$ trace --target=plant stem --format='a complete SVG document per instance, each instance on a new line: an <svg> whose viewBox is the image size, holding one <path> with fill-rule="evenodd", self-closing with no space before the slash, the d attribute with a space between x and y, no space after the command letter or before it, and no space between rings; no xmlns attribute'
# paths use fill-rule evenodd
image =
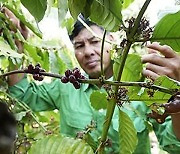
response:
<svg viewBox="0 0 180 154"><path fill-rule="evenodd" d="M5 73L0 75L0 77L3 77L8 76L13 74L22 73L28 73L24 71L26 70L21 69L23 70L16 70ZM53 77L61 79L63 77L61 75L53 73L43 72L39 72L40 75L46 76ZM29 74L31 74L30 72ZM33 74L33 73L32 72L32 74Z"/></svg>
<svg viewBox="0 0 180 154"><path fill-rule="evenodd" d="M98 154L104 154L104 147L107 137L108 132L111 122L115 107L116 104L116 100L114 99L110 99L107 104L107 110L104 125L103 123L103 128L101 138L101 142L97 150L98 150Z"/></svg>
<svg viewBox="0 0 180 154"><path fill-rule="evenodd" d="M131 31L129 35L127 32L127 44L124 49L124 51L121 58L121 61L118 74L117 81L120 81L121 79L122 74L123 70L128 54L130 48L133 42L135 34L136 34L139 24L143 15L149 4L151 0L146 0L146 1L143 6L139 13L137 18L136 18L134 26ZM114 101L107 103L110 105L107 107L106 118L107 122L105 121L103 128L101 142L104 143L106 140L108 132L112 118L114 111L117 100L116 99L118 91L119 86L116 86L115 89L115 97ZM100 143L99 152L97 153L101 154L104 149L104 144L101 144Z"/></svg>
<svg viewBox="0 0 180 154"><path fill-rule="evenodd" d="M121 79L122 74L126 59L127 59L128 53L130 48L132 44L132 42L128 42L126 47L125 48L121 58L121 62L119 68L119 72L116 80L118 81L122 80Z"/></svg>
<svg viewBox="0 0 180 154"><path fill-rule="evenodd" d="M171 89L156 85L149 85L149 83L143 82L124 82L114 81L110 81L104 80L103 83L109 85L113 85L118 87L121 86L131 86L140 87L144 87L149 89L158 90L158 91L170 94L175 94L177 91L177 89ZM84 79L79 81L82 83L96 84L98 85L102 83L102 82L99 81L99 79Z"/></svg>
<svg viewBox="0 0 180 154"><path fill-rule="evenodd" d="M106 30L104 30L103 39L102 39L101 52L101 76L104 76L103 61L103 57L104 45L106 33Z"/></svg>

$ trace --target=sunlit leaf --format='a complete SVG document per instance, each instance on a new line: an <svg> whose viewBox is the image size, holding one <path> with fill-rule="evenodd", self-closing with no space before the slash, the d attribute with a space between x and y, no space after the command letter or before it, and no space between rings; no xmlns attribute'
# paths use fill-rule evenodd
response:
<svg viewBox="0 0 180 154"><path fill-rule="evenodd" d="M20 21L26 26L35 34L39 37L42 38L42 34L39 29L38 26L34 26L34 24L33 24L27 20L27 18L23 15L25 14L22 14L20 10L17 10L17 9L12 6L14 5L10 5L6 4L5 7L7 7ZM34 7L34 5L31 5L31 7Z"/></svg>
<svg viewBox="0 0 180 154"><path fill-rule="evenodd" d="M95 91L91 94L90 99L90 101L93 108L97 110L102 109L106 109L108 101L107 100L107 94L99 91Z"/></svg>
<svg viewBox="0 0 180 154"><path fill-rule="evenodd" d="M95 0L91 1L81 0L70 0L68 1L70 12L74 19L76 19L80 12L81 13L86 17L90 17L91 20L99 25L100 25L109 31L116 31L118 30L120 25L121 25L122 19L121 11L122 7L122 0L105 0L107 1L101 0Z"/></svg>
<svg viewBox="0 0 180 154"><path fill-rule="evenodd" d="M29 154L53 154L58 153L67 154L71 154L75 153L80 154L93 154L93 151L90 146L81 140L77 139L78 140L72 139L74 138L65 137L58 135L60 136L52 136L46 137L38 141L34 144L33 144L28 153Z"/></svg>
<svg viewBox="0 0 180 154"><path fill-rule="evenodd" d="M142 65L141 58L139 55L135 54L129 54L126 60L126 61L123 71L121 79L121 81L140 81L142 78L142 73L141 75L143 67ZM113 66L114 72L114 77L116 81L118 75L120 63L121 61L121 57L119 57L119 58L115 60L114 67ZM140 89L140 87L127 87L129 92L138 92Z"/></svg>
<svg viewBox="0 0 180 154"><path fill-rule="evenodd" d="M130 100L139 101L143 101L148 105L152 105L150 104L157 102L155 103L163 104L161 103L166 103L167 101L171 96L170 94L158 91L153 91L155 92L153 96L154 97L150 97L148 94L149 88L148 90L147 88L142 90L141 94L133 93L135 94L131 93L131 95L129 95ZM155 85L170 89L179 90L180 88L180 84L178 82L171 79L165 76L160 76L162 77L157 78L154 83Z"/></svg>
<svg viewBox="0 0 180 154"><path fill-rule="evenodd" d="M83 13L83 10L86 4L86 0L68 0L68 6L71 14L74 19L77 19L77 17L82 11Z"/></svg>
<svg viewBox="0 0 180 154"><path fill-rule="evenodd" d="M19 113L17 113L16 112L15 117L17 121L23 120L21 119L26 116L27 112L28 111L23 111Z"/></svg>
<svg viewBox="0 0 180 154"><path fill-rule="evenodd" d="M0 41L0 55L3 55L7 57L20 58L22 58L23 54L20 54L13 50L11 48L7 43L6 44L4 40L1 36Z"/></svg>
<svg viewBox="0 0 180 154"><path fill-rule="evenodd" d="M58 0L58 14L59 24L60 26L63 22L63 20L64 20L68 10L68 1L66 0Z"/></svg>
<svg viewBox="0 0 180 154"><path fill-rule="evenodd" d="M90 16L91 20L105 28L106 30L111 31L117 31L119 28L121 24L122 20L121 10L122 8L122 0L105 0L107 1L101 0L94 0L91 6L91 12Z"/></svg>
<svg viewBox="0 0 180 154"><path fill-rule="evenodd" d="M52 73L56 73L63 74L65 72L66 66L64 62L63 63L63 59L60 58L57 51L50 51L49 54L49 60L50 66L50 70Z"/></svg>
<svg viewBox="0 0 180 154"><path fill-rule="evenodd" d="M133 122L126 113L120 110L119 115L119 135L120 145L120 149L119 153L122 154L132 154L134 151L136 147L138 139L137 138L137 132L134 126Z"/></svg>
<svg viewBox="0 0 180 154"><path fill-rule="evenodd" d="M65 64L66 64L67 68L74 68L76 66L77 67L78 66L77 61L74 55L75 54L71 52L73 51L71 51L66 48L60 48L62 49L58 51L58 56L61 57L61 58Z"/></svg>
<svg viewBox="0 0 180 154"><path fill-rule="evenodd" d="M47 6L47 0L21 0L21 2L28 10L34 17L38 22L42 20L44 16Z"/></svg>
<svg viewBox="0 0 180 154"><path fill-rule="evenodd" d="M49 55L48 51L42 49L32 45L28 43L25 43L24 46L24 48L28 56L30 57L32 62L36 64L39 63L40 63L42 68L43 68L47 71L49 71Z"/></svg>
<svg viewBox="0 0 180 154"><path fill-rule="evenodd" d="M123 9L127 8L133 1L134 3L134 0L124 0L123 3Z"/></svg>
<svg viewBox="0 0 180 154"><path fill-rule="evenodd" d="M0 58L0 66L1 70L4 70L8 68L9 62L7 57L1 55Z"/></svg>
<svg viewBox="0 0 180 154"><path fill-rule="evenodd" d="M180 23L180 11L178 12L173 14L169 14L165 16L159 21L155 27L151 41L158 41L162 43L160 44L165 44L171 46L175 51L180 52L180 35L179 31Z"/></svg>

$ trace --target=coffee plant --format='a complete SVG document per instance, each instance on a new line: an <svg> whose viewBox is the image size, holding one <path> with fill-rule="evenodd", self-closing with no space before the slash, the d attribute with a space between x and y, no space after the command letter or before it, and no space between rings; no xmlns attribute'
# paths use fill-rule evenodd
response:
<svg viewBox="0 0 180 154"><path fill-rule="evenodd" d="M151 113L147 114L147 117L155 119L158 123L162 124L169 115L180 112L180 83L165 76L162 76L153 81L149 78L145 79L141 74L143 67L141 60L140 55L136 53L129 53L131 48L138 43L142 46L148 41L154 42L157 41L163 44L168 44L175 52L180 52L180 38L179 31L180 11L166 15L153 27L151 27L149 21L144 14L151 0L144 0L144 4L136 17L132 17L124 20L121 12L131 4L134 0L87 0L66 0L54 1L50 3L45 0L12 0L8 2L1 1L1 8L5 7L12 11L17 18L34 34L35 39L42 40L42 35L35 23L40 22L43 18L47 9L53 6L58 8L59 18L59 22L61 26L65 25L70 32L72 25L69 25L71 18L65 18L68 9L74 20L78 19L88 28L78 16L80 13L94 22L101 26L105 29L104 36L102 39L102 50L105 39L106 31L116 32L121 30L125 33L118 43L114 45L112 52L116 55L112 57L114 62L113 69L113 81L106 80L103 73L102 56L103 58L103 49L101 55L101 76L97 79L89 79L85 78L77 67L75 61L66 47L62 44L62 48L38 46L34 45L30 40L26 40L15 26L1 10L0 15L0 64L1 68L0 93L1 98L6 102L11 110L16 116L18 130L18 136L14 148L15 153L57 153L72 153L75 151L78 153L103 153L105 148L111 146L112 142L107 136L115 107L117 106L119 110L119 119L122 119L121 124L123 126L129 125L130 127L119 127L119 135L121 139L119 143L120 153L128 153L133 153L136 147L137 141L137 133L134 127L133 122L123 111L123 105L135 101L142 101L151 108ZM82 83L100 85L106 89L106 94L97 90L91 94L90 99L92 107L96 110L106 109L106 117L101 136L98 145L89 134L96 128L96 124L92 121L86 128L77 134L76 140L59 134L58 125L59 121L55 112L46 112L38 113L34 112L23 102L11 97L7 92L7 81L6 77L17 73L22 73L29 74L31 80L43 81L45 77L59 78L64 85L69 82L73 84L75 89L79 89ZM25 7L35 19L33 24L26 18L21 9L21 6ZM24 53L18 53L17 40L23 43ZM18 66L20 70L9 71ZM51 117L50 119L45 117Z"/></svg>

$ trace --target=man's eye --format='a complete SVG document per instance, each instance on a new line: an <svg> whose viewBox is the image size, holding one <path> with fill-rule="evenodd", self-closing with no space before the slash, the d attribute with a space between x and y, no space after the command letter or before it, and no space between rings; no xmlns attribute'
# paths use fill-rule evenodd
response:
<svg viewBox="0 0 180 154"><path fill-rule="evenodd" d="M83 47L83 45L79 45L75 46L75 49L79 49Z"/></svg>
<svg viewBox="0 0 180 154"><path fill-rule="evenodd" d="M94 40L90 43L95 44L100 42L100 40Z"/></svg>

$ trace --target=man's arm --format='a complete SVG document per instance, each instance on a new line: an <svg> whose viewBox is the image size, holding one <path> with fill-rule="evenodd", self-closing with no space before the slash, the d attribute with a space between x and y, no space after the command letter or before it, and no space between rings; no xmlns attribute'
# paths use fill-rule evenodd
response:
<svg viewBox="0 0 180 154"><path fill-rule="evenodd" d="M3 7L2 11L11 21L21 33L26 40L28 36L28 30L26 26L20 22L21 21L17 18L16 17L11 11L4 7ZM8 82L9 86L12 86L19 82L24 76L24 74L13 74L15 75L10 75L8 78ZM15 40L16 45L18 48L18 52L21 53L23 52L23 43L18 40ZM12 70L18 69L15 65L13 69L12 67L11 70L14 69ZM12 31L16 31L17 30L12 28Z"/></svg>
<svg viewBox="0 0 180 154"><path fill-rule="evenodd" d="M169 77L178 81L180 81L180 56L176 53L169 47L164 45L165 46L162 46L157 43L153 43L147 46L149 50L148 49L149 54L143 56L142 58L142 62L145 63L146 63L146 69L142 71L144 76L149 76L153 79L155 79L160 76L162 75L166 75ZM180 117L180 113L175 114L171 115L173 127L174 134L175 134L178 140L180 140L180 123L179 121Z"/></svg>

